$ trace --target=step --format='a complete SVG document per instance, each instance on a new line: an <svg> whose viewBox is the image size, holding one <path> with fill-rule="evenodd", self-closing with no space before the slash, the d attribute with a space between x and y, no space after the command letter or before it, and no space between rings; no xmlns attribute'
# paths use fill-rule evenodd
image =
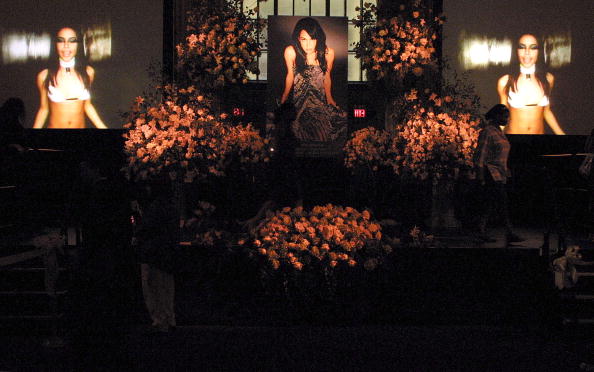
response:
<svg viewBox="0 0 594 372"><path fill-rule="evenodd" d="M29 291L44 291L46 288L46 280L45 269L41 268L35 268L33 269L23 269L19 271L0 271L0 292ZM55 279L54 288L57 290L66 290L70 283L70 276L64 269L60 269L56 278Z"/></svg>
<svg viewBox="0 0 594 372"><path fill-rule="evenodd" d="M562 294L561 297L562 299L569 300L588 301L594 301L594 294L585 294L573 293L571 294Z"/></svg>
<svg viewBox="0 0 594 372"><path fill-rule="evenodd" d="M18 251L9 252L2 252L0 259L0 267L8 266L20 263L21 262L30 260L35 259L42 256L46 250L30 246L25 248L17 247Z"/></svg>
<svg viewBox="0 0 594 372"><path fill-rule="evenodd" d="M561 322L565 325L573 324L582 325L594 325L594 316L590 318L569 318L563 317Z"/></svg>
<svg viewBox="0 0 594 372"><path fill-rule="evenodd" d="M45 264L43 258L45 251L41 248L37 248L31 245L25 245L17 244L15 245L10 245L0 246L0 273L4 271L11 270L15 268L45 268ZM57 253L58 265L61 267L66 267L68 256Z"/></svg>
<svg viewBox="0 0 594 372"><path fill-rule="evenodd" d="M35 291L27 292L6 292L0 293L0 316L9 317L18 316L16 317L29 316L53 316L53 312L60 312L64 307L66 300L66 291L62 291L54 298L48 296L45 292Z"/></svg>
<svg viewBox="0 0 594 372"><path fill-rule="evenodd" d="M25 290L21 291L17 290L10 290L6 291L0 291L0 296L13 296L17 295L30 296L47 295L47 292L42 290ZM64 295L69 292L65 290L58 290L60 291L56 291L56 295L59 296Z"/></svg>
<svg viewBox="0 0 594 372"><path fill-rule="evenodd" d="M52 321L58 319L60 319L64 317L64 313L60 313L53 315L49 314L43 315L0 315L0 321L4 321L25 320L41 320Z"/></svg>
<svg viewBox="0 0 594 372"><path fill-rule="evenodd" d="M563 317L573 319L587 319L594 318L594 302L581 302L576 302L570 303L562 303L559 309L559 314Z"/></svg>

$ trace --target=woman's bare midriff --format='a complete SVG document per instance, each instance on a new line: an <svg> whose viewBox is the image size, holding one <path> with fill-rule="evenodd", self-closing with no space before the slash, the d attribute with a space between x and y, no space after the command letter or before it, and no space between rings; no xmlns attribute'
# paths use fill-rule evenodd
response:
<svg viewBox="0 0 594 372"><path fill-rule="evenodd" d="M58 102L50 102L50 116L47 128L60 129L80 129L85 128L85 124L84 101L78 100L72 100L74 101Z"/></svg>
<svg viewBox="0 0 594 372"><path fill-rule="evenodd" d="M508 124L504 130L506 134L544 134L544 106L526 106L528 107L518 108L510 107L510 119Z"/></svg>

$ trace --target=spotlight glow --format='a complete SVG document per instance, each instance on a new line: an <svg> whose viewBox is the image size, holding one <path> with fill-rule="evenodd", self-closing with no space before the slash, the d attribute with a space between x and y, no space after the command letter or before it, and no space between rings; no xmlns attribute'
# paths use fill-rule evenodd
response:
<svg viewBox="0 0 594 372"><path fill-rule="evenodd" d="M43 33L41 34L18 32L4 34L1 41L2 49L2 60L3 64L20 63L24 63L30 60L45 59L49 56L51 45L51 37L49 33Z"/></svg>
<svg viewBox="0 0 594 372"><path fill-rule="evenodd" d="M111 58L112 49L112 36L111 23L107 22L104 24L91 26L84 31L85 51L88 56L89 61L98 61Z"/></svg>
<svg viewBox="0 0 594 372"><path fill-rule="evenodd" d="M558 68L571 63L571 49L572 39L570 31L565 33L547 36L544 42L544 48L545 60L551 67Z"/></svg>
<svg viewBox="0 0 594 372"><path fill-rule="evenodd" d="M3 65L22 63L37 60L48 60L52 46L52 37L50 33L44 32L40 34L34 33L19 32L18 31L5 33L0 41L1 45L1 59ZM83 32L83 46L89 61L98 61L111 58L112 49L112 35L111 24L109 21L103 24L93 25L87 28Z"/></svg>
<svg viewBox="0 0 594 372"><path fill-rule="evenodd" d="M512 41L506 38L502 39L495 39L484 36L467 35L464 31L460 39L460 52L459 56L461 65L465 70L476 69L486 69L491 65L509 65L512 46Z"/></svg>
<svg viewBox="0 0 594 372"><path fill-rule="evenodd" d="M461 66L466 70L476 69L479 70L485 70L492 66L500 65L505 66L509 65L511 59L513 42L510 38L496 39L481 35L474 35L462 31L459 41L460 48L459 57ZM549 35L544 38L543 46L545 62L553 68L558 68L571 63L571 48L572 40L570 32Z"/></svg>

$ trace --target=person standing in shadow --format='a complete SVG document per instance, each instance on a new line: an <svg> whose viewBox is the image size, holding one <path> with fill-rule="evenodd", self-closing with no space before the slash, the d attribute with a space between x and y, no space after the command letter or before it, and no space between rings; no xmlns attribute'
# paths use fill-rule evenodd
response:
<svg viewBox="0 0 594 372"><path fill-rule="evenodd" d="M20 172L20 164L19 160L27 149L24 143L25 141L23 124L25 119L25 109L24 102L19 98L13 97L6 100L0 108L0 181L12 183L16 181Z"/></svg>
<svg viewBox="0 0 594 372"><path fill-rule="evenodd" d="M73 257L72 283L68 292L67 321L71 330L73 345L81 371L90 363L122 364L126 356L119 349L126 333L132 315L133 297L131 286L133 275L134 260L130 243L132 231L129 216L131 215L128 188L123 178L111 173L104 159L92 156L79 163L78 176L70 192L67 210L67 226L76 227L80 235Z"/></svg>
<svg viewBox="0 0 594 372"><path fill-rule="evenodd" d="M175 255L180 239L179 216L173 196L171 181L165 176L146 184L144 190L145 194L144 201L139 204L137 227L135 238L139 251L142 291L145 304L152 322L152 326L156 331L167 332L176 325L174 305L175 285L174 281Z"/></svg>
<svg viewBox="0 0 594 372"><path fill-rule="evenodd" d="M7 99L0 108L0 138L3 150L9 148L21 152L25 150L22 143L24 139L24 129L23 125L25 118L25 106L23 100L12 96L11 98Z"/></svg>
<svg viewBox="0 0 594 372"><path fill-rule="evenodd" d="M478 181L480 185L480 193L483 207L480 216L478 230L478 238L483 242L496 242L494 238L486 234L487 221L497 210L504 221L506 244L520 242L525 240L513 233L511 220L509 215L508 198L506 187L507 180L510 174L508 166L508 159L511 146L501 128L509 122L509 110L504 104L496 104L485 115L487 122L480 133L474 161Z"/></svg>

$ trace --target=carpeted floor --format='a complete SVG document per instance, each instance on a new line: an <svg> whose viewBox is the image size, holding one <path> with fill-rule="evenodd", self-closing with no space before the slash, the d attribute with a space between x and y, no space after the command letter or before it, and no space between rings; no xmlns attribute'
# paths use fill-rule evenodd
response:
<svg viewBox="0 0 594 372"><path fill-rule="evenodd" d="M125 332L99 335L59 349L43 348L39 339L2 337L0 370L5 371L559 371L585 371L593 360L592 338L567 334L550 334L527 329L475 326L444 326L438 327L414 326L312 327L247 327L185 326L166 334L152 334L142 327L132 327Z"/></svg>

